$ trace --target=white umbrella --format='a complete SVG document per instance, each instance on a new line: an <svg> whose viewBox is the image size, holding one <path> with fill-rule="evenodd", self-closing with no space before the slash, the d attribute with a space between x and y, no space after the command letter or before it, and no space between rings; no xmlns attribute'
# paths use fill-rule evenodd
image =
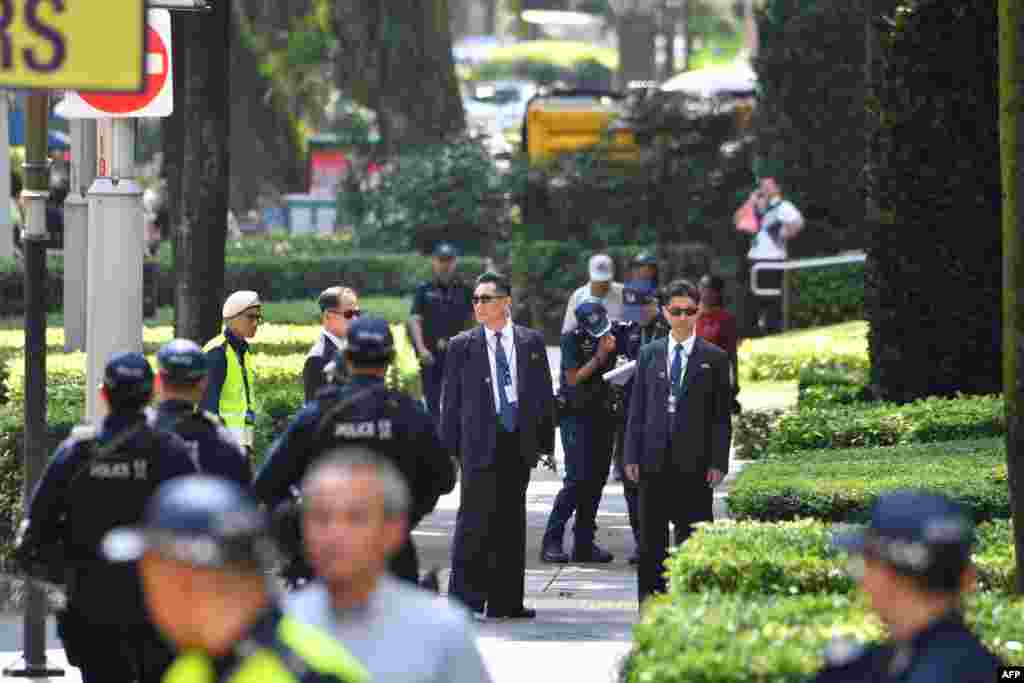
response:
<svg viewBox="0 0 1024 683"><path fill-rule="evenodd" d="M687 72L677 75L663 83L659 89L668 92L681 92L704 97L711 97L725 93L735 93L754 92L757 82L757 75L746 61L738 61L726 66L718 66Z"/></svg>

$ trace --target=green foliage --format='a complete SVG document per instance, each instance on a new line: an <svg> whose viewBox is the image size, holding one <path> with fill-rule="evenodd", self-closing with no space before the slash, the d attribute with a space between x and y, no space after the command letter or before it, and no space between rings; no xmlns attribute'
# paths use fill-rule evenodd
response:
<svg viewBox="0 0 1024 683"><path fill-rule="evenodd" d="M744 341L739 350L739 362L741 377L749 381L766 381L797 380L804 368L829 366L842 367L851 372L868 369L866 336L868 326L862 321L853 321L826 327L803 330Z"/></svg>
<svg viewBox="0 0 1024 683"><path fill-rule="evenodd" d="M791 306L791 324L798 328L826 325L864 318L864 263L852 263L820 268L800 269L791 272L791 290L793 298Z"/></svg>
<svg viewBox="0 0 1024 683"><path fill-rule="evenodd" d="M868 384L868 372L866 368L852 368L838 363L810 364L802 368L799 375L798 390L798 403L800 408L823 407L838 405L847 405L871 400L872 396Z"/></svg>
<svg viewBox="0 0 1024 683"><path fill-rule="evenodd" d="M745 410L733 419L733 443L736 458L743 460L759 459L767 455L771 437L781 416L786 413L782 409L766 409L764 410Z"/></svg>
<svg viewBox="0 0 1024 683"><path fill-rule="evenodd" d="M751 463L742 470L729 496L729 509L736 518L772 521L807 517L836 522L862 522L867 520L870 507L881 493L898 488L920 488L938 491L958 501L971 511L977 521L1010 517L1009 495L1005 471L1005 444L996 438L886 447L807 451Z"/></svg>
<svg viewBox="0 0 1024 683"><path fill-rule="evenodd" d="M893 26L885 31L882 54L883 69L876 121L881 162L872 174L872 191L881 211L881 224L870 232L871 269L866 280L866 302L871 328L872 374L883 398L901 402L924 396L963 393L991 393L1002 389L1001 290L1002 286L1000 161L998 123L998 52L996 3L967 0L917 0L898 13Z"/></svg>
<svg viewBox="0 0 1024 683"><path fill-rule="evenodd" d="M502 175L482 145L469 141L430 145L402 153L395 169L383 175L378 187L361 192L357 198L351 193L342 193L340 200L346 213L359 221L356 230L361 247L395 250L425 250L442 238L458 241L465 249L479 252L481 245L498 237L507 219L506 195L516 176Z"/></svg>
<svg viewBox="0 0 1024 683"><path fill-rule="evenodd" d="M663 596L647 604L641 621L634 630L634 647L623 667L622 680L632 683L792 683L803 682L823 665L823 650L834 637L849 637L865 643L879 641L885 636L881 623L871 615L863 600L843 595L819 594L793 597L732 595L709 593L683 597ZM975 629L982 641L1006 663L1024 665L1019 639L1024 617L1024 600L1008 599L1005 595L985 593L967 599L965 613L967 624Z"/></svg>
<svg viewBox="0 0 1024 683"><path fill-rule="evenodd" d="M735 521L729 520L700 524L698 529L666 563L672 594L681 597L687 593L710 591L751 595L797 595L811 593L851 593L855 588L855 583L845 570L846 554L831 546L833 533L848 531L851 525L834 525L811 519L799 519L786 522ZM1009 520L995 520L980 524L977 529L978 541L974 556L979 575L979 589L1007 593L1014 592L1015 571L1012 532Z"/></svg>
<svg viewBox="0 0 1024 683"><path fill-rule="evenodd" d="M776 421L765 447L769 454L782 454L811 449L882 446L943 441L1004 435L1006 430L1004 400L998 396L978 396L949 399L934 397L902 405L885 403L861 405L813 407L786 413Z"/></svg>
<svg viewBox="0 0 1024 683"><path fill-rule="evenodd" d="M866 150L866 105L868 93L864 77L865 53L864 0L769 0L758 15L759 50L754 62L760 92L756 117L758 155L762 166L780 179L786 194L803 211L808 225L791 246L791 255L828 253L843 248L858 248L865 245L865 203L860 189Z"/></svg>

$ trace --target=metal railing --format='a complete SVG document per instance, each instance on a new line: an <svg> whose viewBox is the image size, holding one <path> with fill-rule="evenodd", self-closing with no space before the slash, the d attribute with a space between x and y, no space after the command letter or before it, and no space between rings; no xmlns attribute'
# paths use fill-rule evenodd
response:
<svg viewBox="0 0 1024 683"><path fill-rule="evenodd" d="M750 281L751 291L758 296L782 296L783 329L790 329L790 319L791 297L789 272L793 270L861 262L866 262L866 252L858 251L836 256L816 258L776 261L755 262L750 271ZM758 287L757 274L765 270L783 270L782 289Z"/></svg>

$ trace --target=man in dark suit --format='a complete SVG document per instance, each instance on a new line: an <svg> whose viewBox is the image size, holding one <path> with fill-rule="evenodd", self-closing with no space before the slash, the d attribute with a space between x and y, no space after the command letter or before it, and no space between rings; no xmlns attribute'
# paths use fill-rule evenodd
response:
<svg viewBox="0 0 1024 683"><path fill-rule="evenodd" d="M713 490L728 470L731 429L730 411L732 399L727 353L694 335L700 294L690 281L678 280L666 286L663 313L672 330L668 337L644 345L639 354L630 401L625 450L626 476L639 485L640 556L638 583L640 603L653 593L666 591L663 568L669 542L668 523L675 525L675 545L680 545L691 535L694 523L713 520Z"/></svg>
<svg viewBox="0 0 1024 683"><path fill-rule="evenodd" d="M535 610L524 608L526 495L530 472L538 460L538 453L553 445L553 398L552 379L543 338L538 331L513 324L510 318L511 290L507 279L492 272L478 277L473 296L474 313L479 326L453 337L449 345L442 399L441 432L443 444L461 464L461 497L454 539L449 592L476 614L494 618L534 618Z"/></svg>
<svg viewBox="0 0 1024 683"><path fill-rule="evenodd" d="M361 315L356 292L348 287L332 287L323 291L319 297L318 302L321 311L322 329L319 338L307 355L303 369L303 378L305 401L310 402L315 398L318 391L328 384L324 368L334 360L339 352L345 350L345 341L350 324ZM337 372L345 372L345 368L338 367Z"/></svg>

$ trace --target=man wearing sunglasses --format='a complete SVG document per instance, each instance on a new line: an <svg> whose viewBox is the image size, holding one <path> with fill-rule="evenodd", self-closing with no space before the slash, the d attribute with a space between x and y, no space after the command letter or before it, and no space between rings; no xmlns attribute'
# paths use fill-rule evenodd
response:
<svg viewBox="0 0 1024 683"><path fill-rule="evenodd" d="M255 291L237 291L228 297L223 306L223 316L226 325L223 334L207 342L202 350L207 354L208 370L208 384L200 408L220 416L228 429L251 458L253 444L257 405L256 401L255 378L249 356L249 340L254 337L259 325L263 321L261 300Z"/></svg>
<svg viewBox="0 0 1024 683"><path fill-rule="evenodd" d="M323 291L318 300L321 313L322 330L320 336L308 354L303 367L303 379L305 399L307 403L313 400L318 392L327 384L325 369L345 347L345 340L351 323L361 315L356 291L346 287L332 287ZM335 367L340 376L334 380L341 384L347 377L344 367Z"/></svg>
<svg viewBox="0 0 1024 683"><path fill-rule="evenodd" d="M713 520L713 490L728 470L731 435L729 361L726 352L694 335L700 297L698 289L689 281L677 280L665 287L663 313L672 330L669 336L644 346L639 353L630 399L625 448L626 477L639 484L640 552L638 583L640 604L652 594L666 591L663 566L669 543L669 521L675 527L675 545L682 545L692 532L693 523Z"/></svg>

